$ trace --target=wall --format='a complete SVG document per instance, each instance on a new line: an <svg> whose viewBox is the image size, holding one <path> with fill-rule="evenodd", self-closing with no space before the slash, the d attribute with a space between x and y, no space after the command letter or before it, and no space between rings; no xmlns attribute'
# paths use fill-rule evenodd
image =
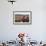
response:
<svg viewBox="0 0 46 46"><path fill-rule="evenodd" d="M6 1L8 0L0 0L0 40L12 40L10 39L14 40L16 38L18 33L20 32L24 32L30 34L31 34L31 38L34 40L40 41L41 40L46 40L46 36L45 38L46 32L45 34L46 30L45 32L46 29L45 26L46 28L46 22L45 21L46 17L45 14L46 16L45 11L45 5L44 1L46 0L42 1L44 0L17 0L16 3L13 4L13 5L9 2ZM13 22L13 11L29 11L27 10L31 11L32 9L32 25L14 25Z"/></svg>

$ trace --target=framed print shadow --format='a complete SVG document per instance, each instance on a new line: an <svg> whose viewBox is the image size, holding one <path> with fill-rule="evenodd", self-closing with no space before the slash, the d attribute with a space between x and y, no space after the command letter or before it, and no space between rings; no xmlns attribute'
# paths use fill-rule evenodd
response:
<svg viewBox="0 0 46 46"><path fill-rule="evenodd" d="M18 25L23 25L32 24L32 11L13 11L13 24Z"/></svg>

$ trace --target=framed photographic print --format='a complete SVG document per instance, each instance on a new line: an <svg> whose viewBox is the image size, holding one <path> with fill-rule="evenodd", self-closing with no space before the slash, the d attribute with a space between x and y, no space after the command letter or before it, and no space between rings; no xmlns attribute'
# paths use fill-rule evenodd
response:
<svg viewBox="0 0 46 46"><path fill-rule="evenodd" d="M25 24L23 25L32 24L32 11L13 11L13 24L21 25Z"/></svg>

